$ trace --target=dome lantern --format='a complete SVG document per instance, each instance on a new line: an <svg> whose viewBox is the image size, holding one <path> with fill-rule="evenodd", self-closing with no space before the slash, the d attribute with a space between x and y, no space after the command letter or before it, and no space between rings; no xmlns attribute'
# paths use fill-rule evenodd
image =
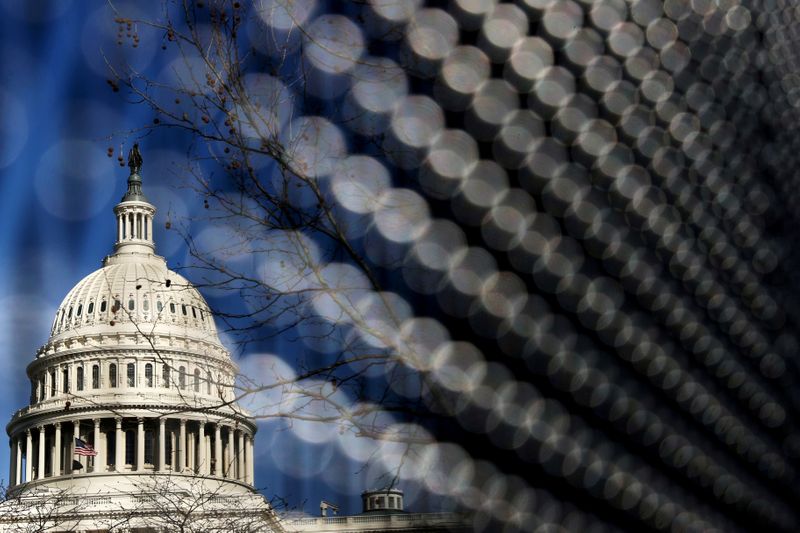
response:
<svg viewBox="0 0 800 533"><path fill-rule="evenodd" d="M156 210L154 206L148 202L142 191L142 179L140 173L143 160L138 147L135 143L129 154L128 161L130 172L127 183L128 187L126 193L114 209L117 220L117 239L115 245L115 256L123 256L127 254L154 254L155 246L153 238L153 219Z"/></svg>

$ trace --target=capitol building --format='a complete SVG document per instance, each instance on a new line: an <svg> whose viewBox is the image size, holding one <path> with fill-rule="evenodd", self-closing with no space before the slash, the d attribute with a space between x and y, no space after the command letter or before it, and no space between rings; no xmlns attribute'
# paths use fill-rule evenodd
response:
<svg viewBox="0 0 800 533"><path fill-rule="evenodd" d="M364 494L364 514L348 517L280 519L254 487L254 440L257 428L252 418L235 402L234 381L238 369L218 337L212 314L202 295L187 279L169 269L164 258L156 255L153 234L154 207L142 191L141 156L135 145L129 158L128 190L114 209L117 235L112 254L103 260L102 267L84 278L68 293L56 312L49 339L26 369L30 388L30 404L17 411L7 425L11 458L7 499L0 507L0 531L154 532L159 531L446 531L459 525L452 515L405 513L400 492L392 489Z"/></svg>

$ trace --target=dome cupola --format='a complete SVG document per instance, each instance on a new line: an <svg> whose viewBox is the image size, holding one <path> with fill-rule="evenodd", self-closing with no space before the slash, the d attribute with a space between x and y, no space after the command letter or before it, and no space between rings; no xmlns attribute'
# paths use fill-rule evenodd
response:
<svg viewBox="0 0 800 533"><path fill-rule="evenodd" d="M154 206L148 202L142 191L142 179L140 173L143 160L138 148L138 144L134 144L128 159L128 164L130 171L127 183L128 187L126 193L114 210L117 220L117 240L115 246L116 255L121 256L138 253L151 254L155 251L153 236L153 220L156 210Z"/></svg>

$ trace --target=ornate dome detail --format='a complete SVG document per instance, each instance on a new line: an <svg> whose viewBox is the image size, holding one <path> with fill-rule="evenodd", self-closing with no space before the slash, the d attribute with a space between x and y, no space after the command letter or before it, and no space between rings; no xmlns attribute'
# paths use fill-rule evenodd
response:
<svg viewBox="0 0 800 533"><path fill-rule="evenodd" d="M145 261L113 262L113 255L104 267L88 275L69 292L58 308L51 331L51 342L65 340L71 337L102 333L112 334L127 333L157 334L166 331L175 336L184 336L220 344L209 307L197 289L182 276L168 269L163 259L153 256Z"/></svg>

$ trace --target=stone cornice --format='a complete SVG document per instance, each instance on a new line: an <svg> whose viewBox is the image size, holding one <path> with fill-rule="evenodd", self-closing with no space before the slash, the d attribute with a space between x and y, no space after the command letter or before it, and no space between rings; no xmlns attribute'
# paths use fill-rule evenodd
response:
<svg viewBox="0 0 800 533"><path fill-rule="evenodd" d="M250 435L255 435L257 431L257 426L245 411L238 413L220 406L198 407L182 407L178 405L171 407L161 404L142 402L126 404L97 404L74 407L67 409L49 409L38 412L26 412L22 409L16 413L6 427L6 433L10 436L43 425L53 424L57 422L67 422L85 418L109 418L120 417L133 418L142 416L151 418L161 416L171 419L178 419L183 418L193 421L197 421L215 417L219 420L229 420L250 430Z"/></svg>
<svg viewBox="0 0 800 533"><path fill-rule="evenodd" d="M172 345L155 344L155 349L149 343L145 344L101 344L72 348L40 356L29 364L27 368L27 373L30 378L33 371L46 366L68 362L91 359L104 359L122 356L151 357L158 353L166 357L183 357L200 360L215 364L228 369L233 374L238 373L238 366L229 358L225 352L225 356L206 352L201 352Z"/></svg>

